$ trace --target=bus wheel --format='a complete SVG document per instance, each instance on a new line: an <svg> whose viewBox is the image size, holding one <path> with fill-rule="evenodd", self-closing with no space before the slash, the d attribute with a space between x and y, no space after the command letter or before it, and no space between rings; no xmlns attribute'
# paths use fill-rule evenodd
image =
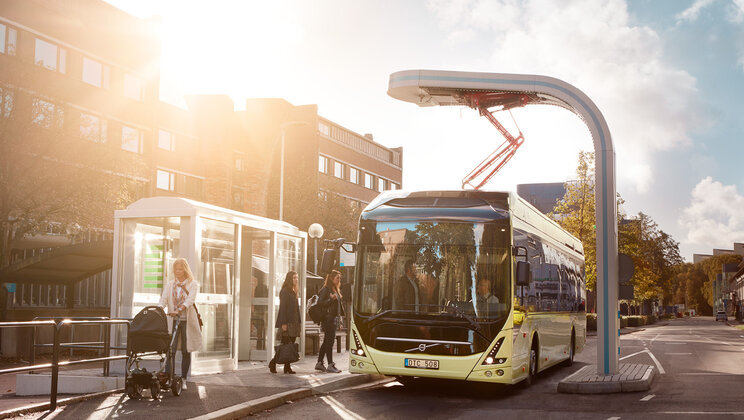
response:
<svg viewBox="0 0 744 420"><path fill-rule="evenodd" d="M539 357L539 344L536 336L532 344L529 355L529 360L528 373L527 377L524 381L524 386L527 387L533 384L535 380L537 373L537 369Z"/></svg>
<svg viewBox="0 0 744 420"><path fill-rule="evenodd" d="M572 329L571 338L570 342L569 355L568 359L564 362L564 365L569 367L573 365L575 353L575 330Z"/></svg>

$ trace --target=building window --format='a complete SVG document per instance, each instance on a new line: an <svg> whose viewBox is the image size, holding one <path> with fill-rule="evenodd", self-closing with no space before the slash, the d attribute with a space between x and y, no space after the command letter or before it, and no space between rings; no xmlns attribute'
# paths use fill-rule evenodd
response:
<svg viewBox="0 0 744 420"><path fill-rule="evenodd" d="M156 185L158 189L169 191L175 191L175 174L170 172L158 169L156 177Z"/></svg>
<svg viewBox="0 0 744 420"><path fill-rule="evenodd" d="M127 126L122 126L122 149L128 151L141 154L143 151L143 134L142 130L141 130Z"/></svg>
<svg viewBox="0 0 744 420"><path fill-rule="evenodd" d="M51 102L36 98L32 101L32 122L37 125L46 128L62 128L63 124L63 110L60 106Z"/></svg>
<svg viewBox="0 0 744 420"><path fill-rule="evenodd" d="M319 191L318 194L319 199L323 201L328 201L328 195L326 191Z"/></svg>
<svg viewBox="0 0 744 420"><path fill-rule="evenodd" d="M141 80L137 77L127 73L124 76L124 96L135 100L140 101L143 99Z"/></svg>
<svg viewBox="0 0 744 420"><path fill-rule="evenodd" d="M158 148L169 151L175 151L175 136L171 133L167 131L163 130L159 130L158 135Z"/></svg>
<svg viewBox="0 0 744 420"><path fill-rule="evenodd" d="M318 129L320 133L326 135L326 136L330 136L330 127L326 124L322 122L319 122L318 125Z"/></svg>
<svg viewBox="0 0 744 420"><path fill-rule="evenodd" d="M60 72L64 74L66 71L66 50L55 45L37 38L35 41L35 51L34 60L36 64L51 70Z"/></svg>
<svg viewBox="0 0 744 420"><path fill-rule="evenodd" d="M80 135L85 139L98 143L106 143L106 138L107 126L106 121L96 116L84 113L81 113L80 118Z"/></svg>
<svg viewBox="0 0 744 420"><path fill-rule="evenodd" d="M14 98L13 91L8 88L0 87L0 114L4 117L9 117L13 108Z"/></svg>
<svg viewBox="0 0 744 420"><path fill-rule="evenodd" d="M358 184L359 182L359 178L360 172L357 168L350 167L349 170L349 174L350 176L349 181L354 184Z"/></svg>
<svg viewBox="0 0 744 420"><path fill-rule="evenodd" d="M397 183L391 182L390 185L390 189L393 190L398 190L400 189L400 185Z"/></svg>
<svg viewBox="0 0 744 420"><path fill-rule="evenodd" d="M247 170L246 165L244 158L238 155L234 157L235 170L239 172L243 172Z"/></svg>
<svg viewBox="0 0 744 420"><path fill-rule="evenodd" d="M334 176L338 178L343 179L344 177L344 166L342 163L338 162L334 162Z"/></svg>
<svg viewBox="0 0 744 420"><path fill-rule="evenodd" d="M17 30L13 28L7 26L3 24L0 24L0 53L11 55L16 55L17 47Z"/></svg>
<svg viewBox="0 0 744 420"><path fill-rule="evenodd" d="M328 158L324 156L320 155L319 158L319 172L328 174Z"/></svg>
<svg viewBox="0 0 744 420"><path fill-rule="evenodd" d="M110 70L108 66L102 64L95 60L83 57L83 63L82 80L87 83L97 87L109 88Z"/></svg>
<svg viewBox="0 0 744 420"><path fill-rule="evenodd" d="M364 173L364 186L369 189L373 189L374 188L373 177L372 175Z"/></svg>
<svg viewBox="0 0 744 420"><path fill-rule="evenodd" d="M381 178L378 178L378 191L380 192L384 191L386 186L385 183L385 179Z"/></svg>

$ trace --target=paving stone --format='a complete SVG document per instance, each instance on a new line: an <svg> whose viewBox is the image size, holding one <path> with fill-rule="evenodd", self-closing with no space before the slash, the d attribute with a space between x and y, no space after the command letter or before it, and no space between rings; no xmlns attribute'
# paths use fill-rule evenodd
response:
<svg viewBox="0 0 744 420"><path fill-rule="evenodd" d="M605 393L634 392L649 390L655 376L655 367L641 364L620 364L617 374L611 375L601 375L597 374L596 366L585 366L573 374L559 382L558 387L558 392L569 393L598 394Z"/></svg>

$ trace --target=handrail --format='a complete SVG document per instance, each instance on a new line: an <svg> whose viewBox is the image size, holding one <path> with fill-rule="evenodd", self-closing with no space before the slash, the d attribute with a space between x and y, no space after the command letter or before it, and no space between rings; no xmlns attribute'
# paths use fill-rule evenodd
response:
<svg viewBox="0 0 744 420"><path fill-rule="evenodd" d="M49 347L49 344L35 344L35 328L42 326L53 327L52 362L48 363L4 369L0 369L0 374L17 373L51 368L50 411L56 410L57 405L57 397L59 374L60 367L89 363L98 363L103 362L103 375L108 377L110 361L127 359L129 355L128 339L126 347L110 346L110 326L117 325L126 325L128 335L131 324L131 319L120 318L92 317L38 317L31 321L0 322L0 328L14 328L33 327L34 331L30 358L33 364L35 347ZM103 342L74 342L60 343L60 331L68 325L97 325L103 327ZM105 356L79 360L59 361L59 352L61 348L90 348L103 349ZM125 355L110 356L110 351L112 349L125 350ZM148 353L142 355L158 354L156 353ZM99 343L103 346L91 345Z"/></svg>

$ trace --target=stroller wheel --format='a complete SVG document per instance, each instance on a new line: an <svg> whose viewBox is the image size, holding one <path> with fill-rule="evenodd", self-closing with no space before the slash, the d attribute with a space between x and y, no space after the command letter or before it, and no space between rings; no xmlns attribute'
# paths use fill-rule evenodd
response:
<svg viewBox="0 0 744 420"><path fill-rule="evenodd" d="M151 392L151 396L153 400L158 399L161 390L160 385L158 380L154 380L151 384L150 390Z"/></svg>
<svg viewBox="0 0 744 420"><path fill-rule="evenodd" d="M171 391L174 396L178 396L182 393L183 378L179 376L175 376L172 382L171 387Z"/></svg>
<svg viewBox="0 0 744 420"><path fill-rule="evenodd" d="M130 399L139 399L141 398L142 386L138 384L133 383L129 382L131 383L126 384L126 392Z"/></svg>

